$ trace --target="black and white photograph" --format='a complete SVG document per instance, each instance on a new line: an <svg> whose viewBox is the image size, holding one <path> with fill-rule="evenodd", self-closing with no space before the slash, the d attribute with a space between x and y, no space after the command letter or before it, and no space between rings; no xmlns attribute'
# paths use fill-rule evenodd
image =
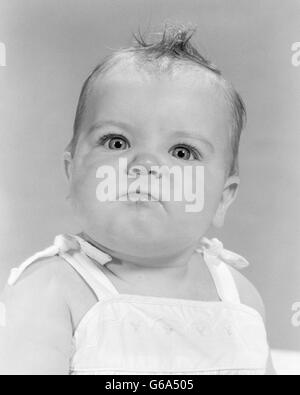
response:
<svg viewBox="0 0 300 395"><path fill-rule="evenodd" d="M199 376L249 375L253 376L300 375L300 0L94 0L0 0L0 376L100 376L99 389L105 391L200 391Z"/></svg>

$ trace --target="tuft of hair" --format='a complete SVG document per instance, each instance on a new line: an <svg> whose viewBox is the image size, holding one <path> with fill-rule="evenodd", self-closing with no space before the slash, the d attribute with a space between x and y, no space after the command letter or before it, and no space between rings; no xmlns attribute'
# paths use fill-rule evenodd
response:
<svg viewBox="0 0 300 395"><path fill-rule="evenodd" d="M171 61L191 62L199 65L207 69L220 76L221 72L215 65L201 54L191 42L191 40L196 32L196 28L190 27L186 27L183 25L176 25L170 24L165 26L164 30L156 35L161 37L157 42L147 42L144 35L140 31L136 34L133 35L136 42L133 50L143 54L146 59L152 61L162 59L168 59Z"/></svg>
<svg viewBox="0 0 300 395"><path fill-rule="evenodd" d="M245 105L241 97L230 82L224 79L221 71L212 62L202 55L191 41L195 33L196 28L175 24L166 24L161 33L154 34L160 38L153 41L148 41L145 36L139 30L138 34L133 34L134 42L133 46L117 50L107 57L94 69L85 82L81 91L75 117L73 138L68 147L73 155L78 141L79 133L87 103L87 99L98 77L105 74L123 62L133 62L138 69L151 70L155 72L170 72L173 66L196 66L209 71L220 81L224 88L225 94L229 102L232 112L233 121L231 138L232 152L232 158L229 170L229 175L233 175L238 174L239 170L238 157L241 133L244 128L246 120L246 110Z"/></svg>

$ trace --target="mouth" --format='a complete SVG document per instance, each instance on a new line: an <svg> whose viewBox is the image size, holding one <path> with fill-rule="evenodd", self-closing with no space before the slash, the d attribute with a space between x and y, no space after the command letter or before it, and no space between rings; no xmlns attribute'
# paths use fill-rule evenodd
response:
<svg viewBox="0 0 300 395"><path fill-rule="evenodd" d="M169 211L167 206L159 197L154 194L150 193L146 190L137 189L136 191L128 191L120 194L117 201L122 203L129 208L136 209L140 214L141 210L153 210L153 214L158 210L160 216L163 212L168 213Z"/></svg>
<svg viewBox="0 0 300 395"><path fill-rule="evenodd" d="M142 202L158 202L160 201L151 195L151 194L143 192L135 192L133 193L129 193L128 192L127 197L130 201L137 202L141 201Z"/></svg>
<svg viewBox="0 0 300 395"><path fill-rule="evenodd" d="M149 193L148 191L142 190L140 188L135 191L128 191L120 196L118 200L121 201L139 202L160 203L160 201L159 197L154 195L154 194Z"/></svg>

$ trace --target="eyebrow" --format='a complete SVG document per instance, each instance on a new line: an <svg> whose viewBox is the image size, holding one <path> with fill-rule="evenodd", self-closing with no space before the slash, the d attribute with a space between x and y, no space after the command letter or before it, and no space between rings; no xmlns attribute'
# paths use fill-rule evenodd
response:
<svg viewBox="0 0 300 395"><path fill-rule="evenodd" d="M172 136L177 137L179 137L195 139L205 144L209 149L212 153L216 150L215 149L213 145L210 141L203 137L199 135L199 132L180 131L176 131L172 133Z"/></svg>
<svg viewBox="0 0 300 395"><path fill-rule="evenodd" d="M128 130L133 128L128 124L124 122L120 121L110 120L102 120L104 121L99 121L92 125L88 132L89 133L91 133L96 130L106 126L115 126L123 129L127 129Z"/></svg>
<svg viewBox="0 0 300 395"><path fill-rule="evenodd" d="M172 137L185 138L195 139L205 144L212 153L216 150L215 149L213 145L210 141L205 138L201 136L199 136L197 132L187 131L183 131L179 130L174 132L170 132L171 135L172 133ZM92 125L88 132L89 134L96 130L106 126L113 126L126 130L132 130L133 128L131 125L125 122L112 120L102 120L104 121L99 121Z"/></svg>

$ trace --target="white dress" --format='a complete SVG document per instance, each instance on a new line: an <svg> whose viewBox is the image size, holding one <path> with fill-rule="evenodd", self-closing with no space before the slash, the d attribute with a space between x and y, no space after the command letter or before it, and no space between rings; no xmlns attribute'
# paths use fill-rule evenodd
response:
<svg viewBox="0 0 300 395"><path fill-rule="evenodd" d="M69 235L57 237L53 246L37 254L23 263L18 269L13 269L8 283L12 287L24 270L34 262L42 258L58 255L71 265L85 281L97 296L98 301L86 314L75 331L73 342L73 354L70 360L70 375L93 375L114 374L126 375L161 374L222 375L265 375L269 351L265 327L262 316L255 310L241 303L238 290L227 262L245 263L242 257L224 249L222 243L215 239L211 240L204 239L197 251L202 254L214 280L221 302L206 302L179 299L120 294L103 272L94 262L104 265L111 260L110 256L97 249L79 237Z"/></svg>

